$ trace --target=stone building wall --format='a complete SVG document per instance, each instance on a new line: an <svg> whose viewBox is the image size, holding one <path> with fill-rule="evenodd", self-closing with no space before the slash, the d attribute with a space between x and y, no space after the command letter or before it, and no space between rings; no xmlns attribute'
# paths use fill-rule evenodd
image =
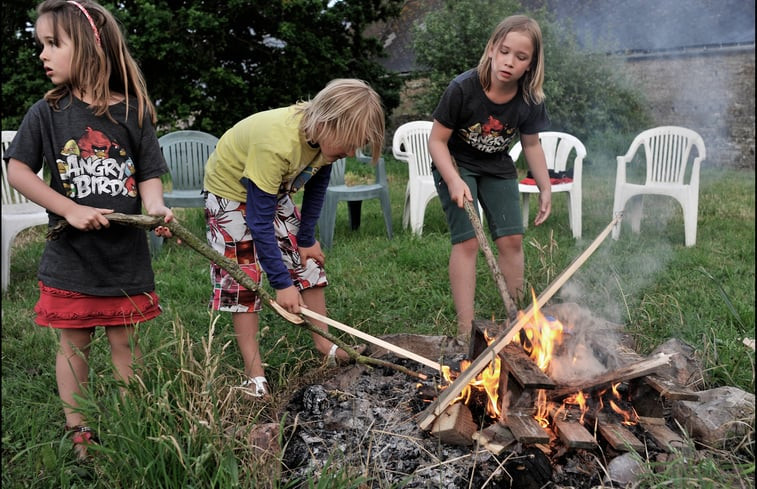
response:
<svg viewBox="0 0 757 489"><path fill-rule="evenodd" d="M624 66L628 71L628 76L643 86L656 125L678 125L691 128L703 137L707 151L706 165L713 165L743 168L755 168L755 56L754 45L747 47L714 48L691 50L663 55L659 54L633 55L626 58Z"/></svg>

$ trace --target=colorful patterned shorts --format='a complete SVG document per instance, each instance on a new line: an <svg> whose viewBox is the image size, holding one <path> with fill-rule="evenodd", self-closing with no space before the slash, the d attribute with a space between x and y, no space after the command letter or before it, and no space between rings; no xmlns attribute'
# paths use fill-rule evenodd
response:
<svg viewBox="0 0 757 489"><path fill-rule="evenodd" d="M250 230L246 222L246 204L220 197L208 192L205 203L205 211L207 227L207 241L213 249L228 258L236 261L245 273L257 284L261 285L263 272L257 257ZM325 287L328 283L324 269L313 260L308 260L306 264L301 263L296 238L300 223L300 213L289 195L285 195L278 200L274 225L274 230L283 261L289 272L295 286L300 290L316 287ZM211 263L210 271L213 288L210 307L215 310L233 312L256 312L261 310L262 304L259 295L242 287L223 268Z"/></svg>

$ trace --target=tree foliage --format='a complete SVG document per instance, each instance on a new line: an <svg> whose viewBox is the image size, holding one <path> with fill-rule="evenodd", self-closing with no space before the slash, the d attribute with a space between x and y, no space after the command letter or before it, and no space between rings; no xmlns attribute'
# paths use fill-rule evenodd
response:
<svg viewBox="0 0 757 489"><path fill-rule="evenodd" d="M381 94L387 112L399 104L399 79L382 68L375 60L384 54L378 39L364 37L363 32L370 23L397 16L403 0L278 0L213 0L193 1L171 0L125 0L114 3L102 2L122 24L131 51L143 70L151 97L156 101L161 128L190 127L219 135L239 120L254 112L286 105L313 97L331 79L342 77L363 78ZM31 26L35 2L12 0L4 3L3 27L4 47L2 58L3 101L2 118L3 127L16 127L26 111L51 86L42 74Z"/></svg>
<svg viewBox="0 0 757 489"><path fill-rule="evenodd" d="M419 95L416 108L422 113L430 114L450 81L458 74L477 65L492 31L501 20L510 15L524 13L533 17L539 22L543 36L545 56L545 78L544 89L552 129L571 133L584 140L601 133L635 131L649 124L649 116L645 109L643 95L632 87L605 55L582 52L568 26L561 25L544 9L529 11L517 0L446 0L440 9L430 12L414 31L414 47L418 62L428 68L423 74L428 80L428 90Z"/></svg>

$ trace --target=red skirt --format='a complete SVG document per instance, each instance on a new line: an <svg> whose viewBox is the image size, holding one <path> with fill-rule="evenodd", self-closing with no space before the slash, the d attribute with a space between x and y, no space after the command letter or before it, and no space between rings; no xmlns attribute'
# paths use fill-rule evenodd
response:
<svg viewBox="0 0 757 489"><path fill-rule="evenodd" d="M161 312L158 297L154 291L137 295L108 297L93 296L46 286L39 282L40 297L34 309L36 314L35 321L39 326L65 329L74 328L89 328L97 326L133 326L137 324L157 317Z"/></svg>

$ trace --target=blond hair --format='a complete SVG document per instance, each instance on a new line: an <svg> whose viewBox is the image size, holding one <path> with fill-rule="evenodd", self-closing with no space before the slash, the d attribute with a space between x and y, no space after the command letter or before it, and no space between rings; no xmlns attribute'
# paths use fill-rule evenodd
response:
<svg viewBox="0 0 757 489"><path fill-rule="evenodd" d="M544 70L544 60L542 34L538 23L530 17L523 15L513 15L502 20L492 33L477 67L479 79L485 91L491 87L491 58L489 53L500 45L511 31L520 32L530 37L534 49L530 67L518 81L526 102L537 104L543 102L545 97L543 92Z"/></svg>
<svg viewBox="0 0 757 489"><path fill-rule="evenodd" d="M109 108L113 94L122 93L125 98L127 119L130 103L130 97L135 96L140 127L147 111L154 125L158 121L155 108L147 92L145 80L139 67L129 51L123 34L114 16L102 6L90 0L82 0L74 2L63 0L46 0L38 5L37 10L38 18L44 15L50 16L56 44L61 31L66 33L71 40L73 47L71 65L71 77L69 81L50 90L45 94L45 98L52 107L59 108L60 100L77 90L91 99L90 106L98 117L104 115L113 120Z"/></svg>
<svg viewBox="0 0 757 489"><path fill-rule="evenodd" d="M297 112L304 114L300 126L308 141L317 142L328 140L340 146L354 150L368 146L374 163L378 160L383 148L385 129L384 112L380 97L365 81L356 79L335 79L328 83L311 101L297 103Z"/></svg>

